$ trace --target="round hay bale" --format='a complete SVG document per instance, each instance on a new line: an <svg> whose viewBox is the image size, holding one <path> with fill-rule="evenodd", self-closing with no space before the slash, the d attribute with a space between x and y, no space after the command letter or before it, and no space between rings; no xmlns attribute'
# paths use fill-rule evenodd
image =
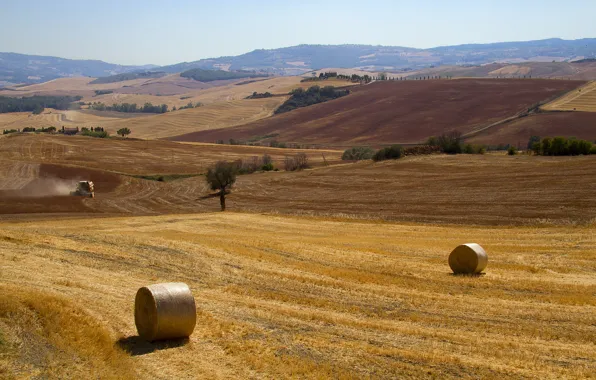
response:
<svg viewBox="0 0 596 380"><path fill-rule="evenodd" d="M488 257L484 249L480 245L473 243L468 243L456 247L451 253L448 260L450 267L455 274L477 274L482 272L486 268L488 261Z"/></svg>
<svg viewBox="0 0 596 380"><path fill-rule="evenodd" d="M185 283L163 283L143 287L138 290L135 299L135 322L139 336L148 341L188 337L194 330L196 323L196 310L195 301L189 288Z"/></svg>

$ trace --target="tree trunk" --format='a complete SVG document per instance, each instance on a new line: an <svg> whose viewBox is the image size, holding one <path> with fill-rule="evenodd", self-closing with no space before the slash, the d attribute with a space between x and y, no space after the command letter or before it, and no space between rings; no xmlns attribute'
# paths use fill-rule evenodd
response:
<svg viewBox="0 0 596 380"><path fill-rule="evenodd" d="M225 211L226 206L225 203L225 187L220 190L220 199L221 211Z"/></svg>

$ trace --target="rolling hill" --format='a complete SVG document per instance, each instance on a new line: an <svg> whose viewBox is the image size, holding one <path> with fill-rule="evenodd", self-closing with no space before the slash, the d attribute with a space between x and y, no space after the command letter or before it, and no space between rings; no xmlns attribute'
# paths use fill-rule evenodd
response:
<svg viewBox="0 0 596 380"><path fill-rule="evenodd" d="M195 69L233 71L246 70L285 75L299 75L314 70L329 67L349 69L355 68L373 71L408 72L440 66L476 66L494 63L565 62L596 57L596 39L587 38L575 40L552 39L533 41L462 45L420 49L406 47L361 45L303 45L273 49L260 49L237 56L211 58L159 67L153 65L139 66L124 66L89 60L85 61L10 53L0 53L0 85L24 83L38 83L57 78L76 76L105 77L135 71L157 70L173 74Z"/></svg>
<svg viewBox="0 0 596 380"><path fill-rule="evenodd" d="M173 137L176 141L196 141L211 142L230 139L247 140L259 136L276 135L275 139L279 141L318 144L325 146L341 146L370 144L374 145L396 143L418 143L433 135L439 135L449 130L458 130L463 133L470 133L523 111L535 104L574 89L585 82L575 81L557 81L526 79L457 79L452 80L402 81L375 82L369 85L353 87L351 94L342 98L300 109L245 125L224 129L216 129Z"/></svg>
<svg viewBox="0 0 596 380"><path fill-rule="evenodd" d="M34 83L40 83L59 78L76 76L95 77L107 76L139 70L151 69L157 66L153 65L135 66L126 66L108 63L97 60L76 60L47 56L28 55L13 53L4 53L0 52L0 88L3 84Z"/></svg>
<svg viewBox="0 0 596 380"><path fill-rule="evenodd" d="M550 111L573 111L596 112L596 81L593 81L578 89L570 92L564 96L553 101L543 106L542 109Z"/></svg>
<svg viewBox="0 0 596 380"><path fill-rule="evenodd" d="M349 68L363 68L374 71L389 71L412 70L444 65L479 65L497 62L506 62L510 63L566 61L588 57L596 57L596 39L565 40L559 39L548 39L535 41L494 43L490 44L475 44L419 49L405 47L360 45L303 45L269 50L261 49L237 56L206 59L163 67L159 69L168 72L178 72L193 68L216 69L224 67L230 70L261 70L275 72L287 75L294 75L326 67Z"/></svg>

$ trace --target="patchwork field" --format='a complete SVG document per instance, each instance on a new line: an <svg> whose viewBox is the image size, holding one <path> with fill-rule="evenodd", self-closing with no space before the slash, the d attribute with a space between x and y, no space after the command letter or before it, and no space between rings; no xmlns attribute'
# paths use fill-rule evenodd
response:
<svg viewBox="0 0 596 380"><path fill-rule="evenodd" d="M573 227L525 228L461 226L447 227L225 213L192 215L107 219L75 220L0 224L0 330L2 334L0 374L21 377L63 377L144 378L157 376L172 378L495 378L589 378L596 373L595 323L596 307L596 241L593 226ZM133 313L134 294L141 285L178 280L189 284L197 302L197 327L190 339L156 344L143 343L136 335ZM470 241L481 243L489 252L489 265L483 277L451 276L446 258L453 246Z"/></svg>
<svg viewBox="0 0 596 380"><path fill-rule="evenodd" d="M596 81L593 81L575 90L571 91L566 95L551 102L543 106L542 108L549 111L573 111L596 112Z"/></svg>
<svg viewBox="0 0 596 380"><path fill-rule="evenodd" d="M88 110L64 111L48 109L41 115L33 115L29 113L0 114L0 129L21 129L27 127L39 128L53 126L57 128L66 127L102 127L113 134L122 127L129 127L132 131L131 137L149 139L162 138L199 131L225 128L249 123L271 116L274 110L288 98L283 96L261 99L244 99L254 92L262 93L267 92L279 95L286 94L295 88L307 88L316 84L334 86L351 86L355 84L346 81L332 80L314 83L300 83L301 77L277 77L269 79L222 81L204 83L182 78L178 75L170 75L165 77L96 85L88 83L94 78L69 78L19 88L15 91L0 91L1 96L30 96L38 94L51 95L83 95L83 102L102 102L107 105L127 103L135 103L140 106L148 102L154 104L167 104L170 110L192 103L202 103L201 107L162 114L134 114L114 112L103 112ZM113 93L95 96L94 90L113 90Z"/></svg>
<svg viewBox="0 0 596 380"><path fill-rule="evenodd" d="M433 135L440 135L446 131L456 129L463 133L469 133L514 115L537 103L562 94L579 86L584 82L568 81L497 79L460 79L448 80L379 82L355 87L349 96L296 110L252 123L231 128L209 130L174 137L175 140L211 142L233 138L237 140L249 139L253 137L275 134L277 141L310 143L337 147L367 144L418 143Z"/></svg>

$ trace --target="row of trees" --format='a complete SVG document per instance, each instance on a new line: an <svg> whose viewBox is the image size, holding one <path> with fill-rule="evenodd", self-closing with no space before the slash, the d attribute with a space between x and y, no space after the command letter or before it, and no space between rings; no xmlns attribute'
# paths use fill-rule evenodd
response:
<svg viewBox="0 0 596 380"><path fill-rule="evenodd" d="M261 93L253 92L253 94L249 96L246 97L246 99L256 99L274 97L272 96L274 95L269 92Z"/></svg>
<svg viewBox="0 0 596 380"><path fill-rule="evenodd" d="M72 104L81 100L82 96L36 96L16 98L0 96L0 113L21 112L31 112L35 114L39 114L43 112L45 108L51 108L59 110L64 110L76 108L81 108L76 104Z"/></svg>
<svg viewBox="0 0 596 380"><path fill-rule="evenodd" d="M291 97L278 108L274 113L277 114L288 112L294 109L308 106L332 100L349 94L349 90L336 89L331 86L326 86L322 88L318 86L313 86L306 90L299 88L295 89L290 92Z"/></svg>
<svg viewBox="0 0 596 380"><path fill-rule="evenodd" d="M136 103L128 104L130 103L114 104L109 106L101 102L94 102L89 105L89 108L94 110L101 111L111 111L129 113L164 113L168 112L168 105L164 104L160 105L154 105L148 102L141 107L138 107Z"/></svg>
<svg viewBox="0 0 596 380"><path fill-rule="evenodd" d="M571 156L596 154L596 147L589 141L574 138L556 137L552 138L548 137L541 139L537 136L532 136L529 141L528 144L534 154L546 156Z"/></svg>
<svg viewBox="0 0 596 380"><path fill-rule="evenodd" d="M188 102L187 105L179 107L178 110L188 109L197 108L202 106L202 103L198 102L195 104L191 103L193 102ZM175 106L174 106L172 110L172 111L176 111L177 109Z"/></svg>

